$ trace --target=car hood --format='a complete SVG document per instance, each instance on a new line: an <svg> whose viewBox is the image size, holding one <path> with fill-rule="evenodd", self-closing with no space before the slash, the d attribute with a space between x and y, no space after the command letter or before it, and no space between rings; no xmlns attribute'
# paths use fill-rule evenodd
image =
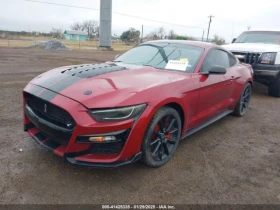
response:
<svg viewBox="0 0 280 210"><path fill-rule="evenodd" d="M259 53L266 52L279 52L280 50L280 45L256 43L232 43L234 44L224 45L223 46L224 48L230 51L235 52L261 52Z"/></svg>
<svg viewBox="0 0 280 210"><path fill-rule="evenodd" d="M54 69L44 73L33 79L30 83L35 85L40 86L67 97L79 102L88 108L92 108L118 106L124 106L132 104L143 103L147 101L138 102L137 94L140 92L184 79L191 76L179 72L155 69L156 68L122 64L122 63L113 64L115 63L107 63L105 64L89 64L74 66L68 66ZM132 98L133 96L133 100L128 100Z"/></svg>

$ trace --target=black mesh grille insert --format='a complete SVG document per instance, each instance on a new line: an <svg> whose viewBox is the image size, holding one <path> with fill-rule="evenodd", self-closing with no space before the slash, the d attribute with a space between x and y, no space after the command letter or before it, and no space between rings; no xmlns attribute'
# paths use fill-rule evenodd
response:
<svg viewBox="0 0 280 210"><path fill-rule="evenodd" d="M92 146L92 150L91 153L94 154L117 154L121 153L122 150L125 143L124 141L118 141L120 142L103 143L96 143Z"/></svg>
<svg viewBox="0 0 280 210"><path fill-rule="evenodd" d="M58 126L69 129L73 129L75 127L75 123L72 117L64 110L48 102L34 96L30 95L29 100L28 98L27 104L31 107L32 111L45 120Z"/></svg>

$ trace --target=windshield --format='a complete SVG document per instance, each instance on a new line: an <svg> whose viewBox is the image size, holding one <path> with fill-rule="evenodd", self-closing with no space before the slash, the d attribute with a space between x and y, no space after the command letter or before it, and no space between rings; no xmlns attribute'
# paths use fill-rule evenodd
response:
<svg viewBox="0 0 280 210"><path fill-rule="evenodd" d="M123 54L114 61L123 63L147 66L151 66L155 68L162 69L182 71L190 73L193 72L198 61L204 50L203 48L188 45L172 44L161 43L161 44L157 43L157 45L151 44L147 44L141 45L130 50Z"/></svg>
<svg viewBox="0 0 280 210"><path fill-rule="evenodd" d="M272 44L276 44L280 45L280 32L245 32L239 36L236 40L235 43L257 43Z"/></svg>

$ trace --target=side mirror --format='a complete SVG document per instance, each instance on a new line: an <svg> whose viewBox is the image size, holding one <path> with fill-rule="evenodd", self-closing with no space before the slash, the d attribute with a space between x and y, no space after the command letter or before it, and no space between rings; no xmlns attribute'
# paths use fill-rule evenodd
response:
<svg viewBox="0 0 280 210"><path fill-rule="evenodd" d="M235 37L232 41L233 44L236 40L236 39Z"/></svg>
<svg viewBox="0 0 280 210"><path fill-rule="evenodd" d="M203 72L203 74L208 75L214 74L215 76L215 74L218 75L226 74L227 71L225 70L227 69L221 66L215 65L211 67L208 71L209 72Z"/></svg>
<svg viewBox="0 0 280 210"><path fill-rule="evenodd" d="M116 59L122 54L118 54L115 56L115 60Z"/></svg>

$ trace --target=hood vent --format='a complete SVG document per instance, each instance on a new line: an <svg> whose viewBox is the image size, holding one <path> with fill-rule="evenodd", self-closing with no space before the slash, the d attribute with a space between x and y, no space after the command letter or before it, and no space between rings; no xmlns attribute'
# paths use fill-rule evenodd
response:
<svg viewBox="0 0 280 210"><path fill-rule="evenodd" d="M118 71L127 70L127 68L115 65L116 64L88 64L86 65L76 66L65 70L60 73L65 74L72 76L83 78L90 78L96 76L98 76L104 74Z"/></svg>

